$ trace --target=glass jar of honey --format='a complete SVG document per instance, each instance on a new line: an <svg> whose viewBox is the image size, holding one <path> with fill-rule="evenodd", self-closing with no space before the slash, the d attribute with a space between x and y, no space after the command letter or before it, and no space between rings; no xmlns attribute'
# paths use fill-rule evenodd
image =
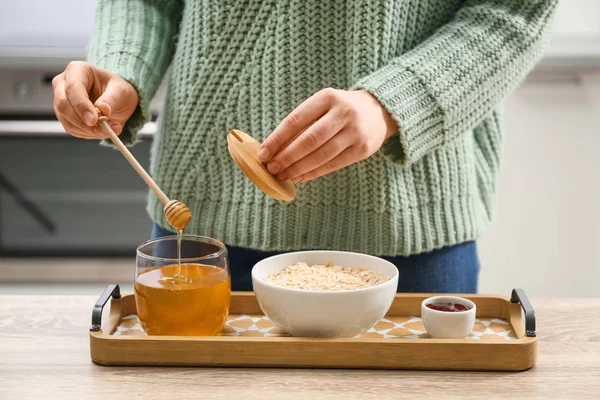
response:
<svg viewBox="0 0 600 400"><path fill-rule="evenodd" d="M146 335L176 335L211 336L220 334L228 316L231 298L231 286L227 250L224 244L217 240L205 237L192 235L168 236L150 240L140 245L137 250L134 290L138 316Z"/></svg>

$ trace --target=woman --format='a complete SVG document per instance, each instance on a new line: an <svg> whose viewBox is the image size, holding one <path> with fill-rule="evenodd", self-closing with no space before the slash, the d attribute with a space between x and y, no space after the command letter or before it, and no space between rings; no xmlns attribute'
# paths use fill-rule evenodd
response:
<svg viewBox="0 0 600 400"><path fill-rule="evenodd" d="M86 139L102 138L93 106L110 117L110 124L126 144L134 144L137 132L148 119L148 104L171 64L168 91L152 150L151 173L163 191L190 206L194 217L185 232L219 238L229 246L233 290L251 290L250 269L256 261L273 253L306 249L333 249L362 252L385 257L395 263L400 271L399 291L444 292L476 292L479 269L475 240L482 235L493 216L502 134L497 108L501 100L519 84L540 56L557 0L484 0L350 1L306 2L286 0L253 1L99 0L88 63L73 62L54 81L56 116L71 135ZM263 142L259 155L277 178L297 181L297 199L289 203L273 201L253 186L230 159L225 138L231 129L240 129ZM150 193L148 211L155 224L152 237L171 234L158 199Z"/></svg>

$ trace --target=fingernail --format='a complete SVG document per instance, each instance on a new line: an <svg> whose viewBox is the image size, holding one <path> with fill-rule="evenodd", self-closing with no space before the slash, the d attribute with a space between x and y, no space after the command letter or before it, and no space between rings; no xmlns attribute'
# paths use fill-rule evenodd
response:
<svg viewBox="0 0 600 400"><path fill-rule="evenodd" d="M104 107L104 108L108 109L108 113L103 112L106 116L110 116L112 114L110 105L101 99L98 99L96 103L95 104L97 108L99 105L103 105Z"/></svg>
<svg viewBox="0 0 600 400"><path fill-rule="evenodd" d="M83 115L84 121L85 121L87 125L92 126L94 123L94 115L89 111L85 111Z"/></svg>
<svg viewBox="0 0 600 400"><path fill-rule="evenodd" d="M270 163L267 168L271 174L277 174L280 170L281 169L279 164L276 162L272 162L274 163Z"/></svg>
<svg viewBox="0 0 600 400"><path fill-rule="evenodd" d="M261 148L258 153L258 156L259 160L264 162L268 160L270 155L270 151L266 148Z"/></svg>
<svg viewBox="0 0 600 400"><path fill-rule="evenodd" d="M293 181L296 185L297 184L302 183L303 182L303 178L301 177L297 177L299 178L294 178Z"/></svg>
<svg viewBox="0 0 600 400"><path fill-rule="evenodd" d="M283 181L287 180L288 178L286 173L280 173L282 174L278 174L277 177L278 180Z"/></svg>

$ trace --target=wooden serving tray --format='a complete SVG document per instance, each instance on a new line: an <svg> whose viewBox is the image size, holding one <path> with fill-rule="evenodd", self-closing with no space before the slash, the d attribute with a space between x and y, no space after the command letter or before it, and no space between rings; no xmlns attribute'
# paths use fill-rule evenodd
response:
<svg viewBox="0 0 600 400"><path fill-rule="evenodd" d="M364 334L354 338L326 339L294 337L288 336L264 316L253 293L233 292L229 319L220 336L145 336L137 319L134 295L120 296L118 285L109 285L94 307L90 337L91 358L95 363L105 365L283 367L394 369L520 371L529 369L536 364L537 342L533 309L522 290L514 289L511 298L482 295L463 295L477 304L477 318L472 333L466 339L431 339L426 334L420 318L420 304L429 294L398 294L385 318ZM111 310L106 322L102 324L102 311L109 298Z"/></svg>

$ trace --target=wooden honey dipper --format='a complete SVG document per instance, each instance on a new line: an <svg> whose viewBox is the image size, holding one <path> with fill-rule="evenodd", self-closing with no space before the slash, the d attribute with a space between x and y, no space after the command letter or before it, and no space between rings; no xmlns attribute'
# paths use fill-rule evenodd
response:
<svg viewBox="0 0 600 400"><path fill-rule="evenodd" d="M163 211L165 215L167 222L179 231L183 230L192 218L191 210L182 202L174 199L170 200L139 163L110 127L107 122L108 117L102 115L100 110L96 108L99 117L98 124L109 137L118 149L147 184L149 188L153 191L164 205Z"/></svg>

